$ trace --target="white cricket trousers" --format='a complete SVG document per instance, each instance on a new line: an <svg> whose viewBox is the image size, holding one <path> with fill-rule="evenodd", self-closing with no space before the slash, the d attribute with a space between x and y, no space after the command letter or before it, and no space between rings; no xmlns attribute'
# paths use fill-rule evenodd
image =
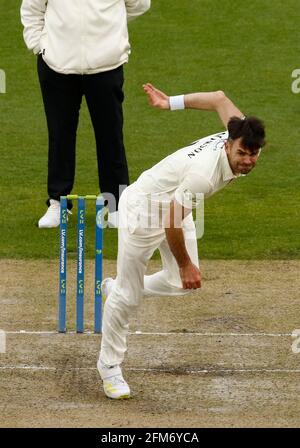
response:
<svg viewBox="0 0 300 448"><path fill-rule="evenodd" d="M127 349L126 340L129 328L129 320L144 295L185 295L193 290L183 290L177 263L169 247L163 228L145 228L136 223L136 219L139 213L146 213L145 209L141 210L138 199L138 193L135 194L135 183L123 190L119 204L118 254L117 261L117 275L104 306L100 360L107 365L118 365L122 363ZM183 229L186 247L192 262L199 268L196 233L192 213L183 221ZM153 253L158 247L162 261L162 270L150 276L145 275L147 265Z"/></svg>

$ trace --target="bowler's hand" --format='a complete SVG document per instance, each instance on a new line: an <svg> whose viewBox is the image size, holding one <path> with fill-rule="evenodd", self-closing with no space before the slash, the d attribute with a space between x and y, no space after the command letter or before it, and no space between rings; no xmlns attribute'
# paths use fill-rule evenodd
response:
<svg viewBox="0 0 300 448"><path fill-rule="evenodd" d="M166 94L159 90L155 88L152 84L148 83L143 85L143 88L148 97L148 98L150 105L156 108L163 109L168 109L170 108L169 103L169 98Z"/></svg>
<svg viewBox="0 0 300 448"><path fill-rule="evenodd" d="M190 262L190 263L184 266L179 268L180 276L182 281L183 289L197 289L201 287L201 275L200 271L194 264Z"/></svg>

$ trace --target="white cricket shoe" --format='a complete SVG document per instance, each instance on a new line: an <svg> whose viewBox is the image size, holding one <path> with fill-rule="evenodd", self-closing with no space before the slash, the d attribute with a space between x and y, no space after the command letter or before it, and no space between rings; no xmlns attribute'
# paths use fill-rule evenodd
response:
<svg viewBox="0 0 300 448"><path fill-rule="evenodd" d="M60 224L60 202L56 200L52 199L49 200L50 204L46 212L40 220L39 219L38 226L40 228L51 228L58 227ZM68 215L73 213L69 210L67 210L68 214Z"/></svg>
<svg viewBox="0 0 300 448"><path fill-rule="evenodd" d="M102 298L104 304L110 292L112 287L115 280L113 278L109 277L107 278L106 278L102 281L101 286Z"/></svg>
<svg viewBox="0 0 300 448"><path fill-rule="evenodd" d="M60 202L56 200L52 199L50 199L50 204L46 212L43 217L39 220L38 225L39 228L49 228L58 227L60 224Z"/></svg>
<svg viewBox="0 0 300 448"><path fill-rule="evenodd" d="M126 399L130 398L130 389L128 385L122 376L122 372L120 366L107 366L99 360L97 364L97 368L101 378L103 382L103 388L105 393L108 398L115 399Z"/></svg>

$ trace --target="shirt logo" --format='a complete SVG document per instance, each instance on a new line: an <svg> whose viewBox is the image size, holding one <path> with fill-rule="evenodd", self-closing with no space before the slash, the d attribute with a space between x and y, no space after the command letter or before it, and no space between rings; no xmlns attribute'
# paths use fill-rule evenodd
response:
<svg viewBox="0 0 300 448"><path fill-rule="evenodd" d="M226 133L222 132L211 137L203 143L201 144L192 151L187 154L189 158L193 158L194 157L209 145L213 142L216 141L216 143L212 151L216 151L221 149L224 145L224 137Z"/></svg>

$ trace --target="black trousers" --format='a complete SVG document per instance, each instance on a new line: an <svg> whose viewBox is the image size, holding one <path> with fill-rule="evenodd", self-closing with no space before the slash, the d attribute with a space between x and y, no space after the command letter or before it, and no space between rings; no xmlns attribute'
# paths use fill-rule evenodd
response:
<svg viewBox="0 0 300 448"><path fill-rule="evenodd" d="M74 185L76 153L75 155L76 135L79 118L79 113L83 95L85 96L94 130L96 142L99 180L99 186L101 191L109 200L110 211L114 211L114 201L110 201L110 196L104 193L113 194L117 206L119 199L119 186L127 186L129 182L128 170L123 138L123 118L122 103L124 98L123 89L123 66L113 70L89 75L81 75L73 74L67 75L58 73L49 68L40 54L38 60L38 73L47 121L49 140L48 165L48 192L49 198L59 200L60 196L70 194Z"/></svg>

